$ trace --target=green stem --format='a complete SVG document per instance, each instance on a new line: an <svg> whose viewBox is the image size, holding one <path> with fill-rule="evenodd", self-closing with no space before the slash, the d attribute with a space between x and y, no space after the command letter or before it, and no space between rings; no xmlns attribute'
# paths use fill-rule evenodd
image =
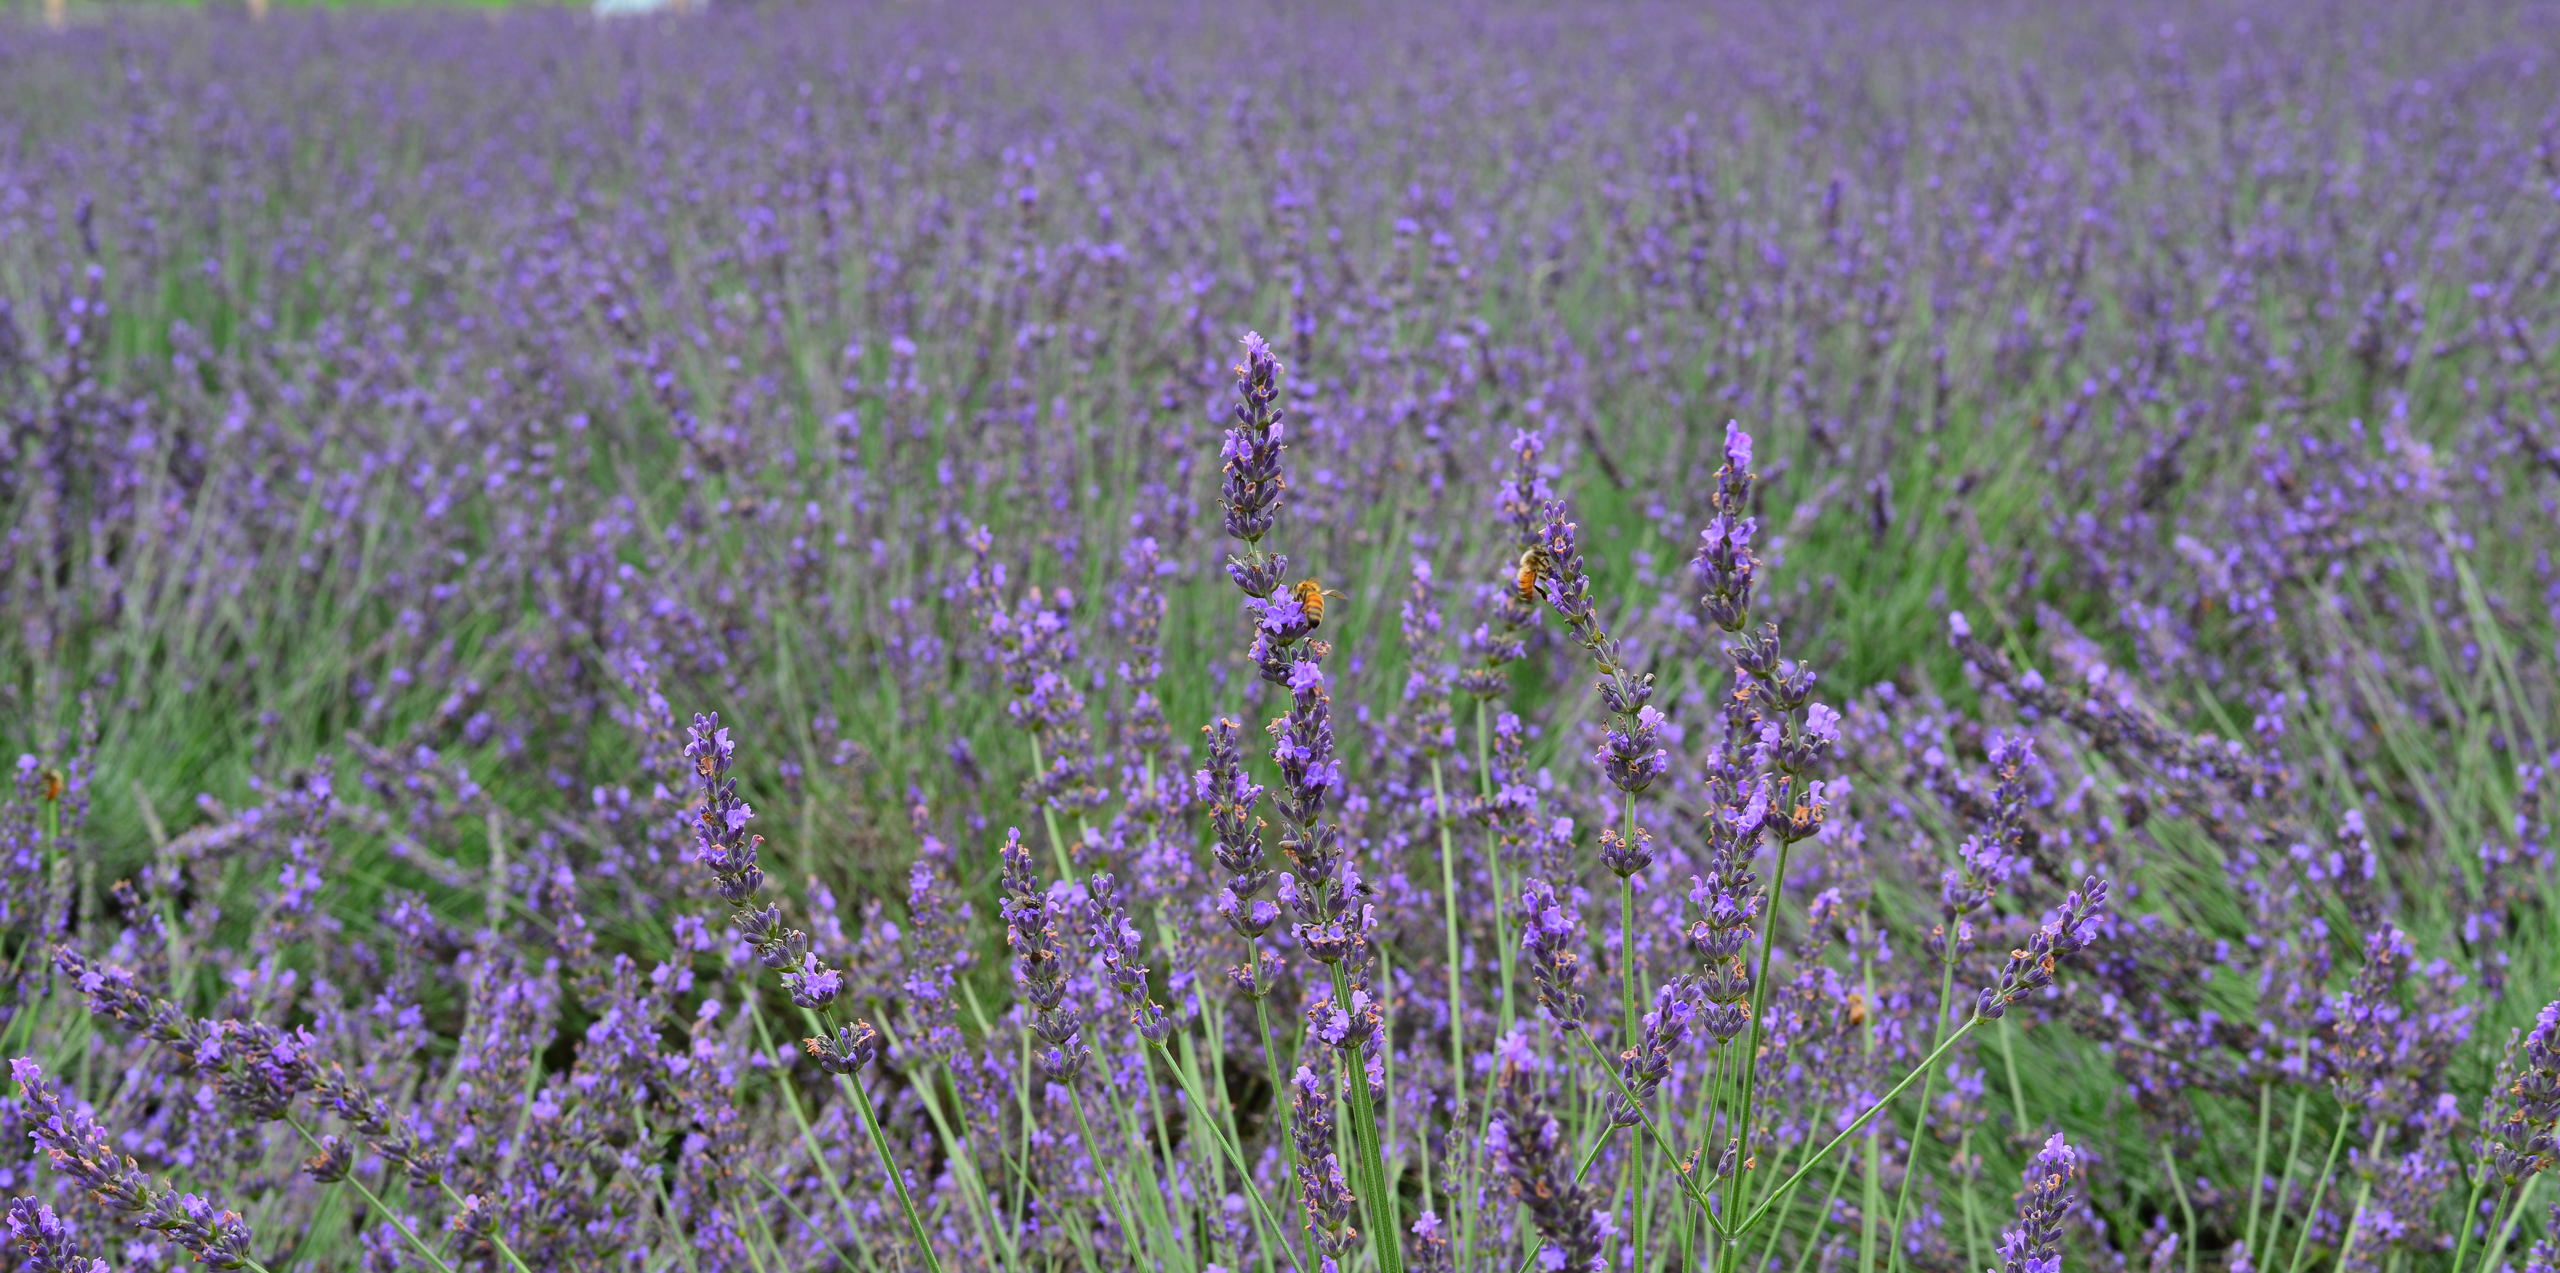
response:
<svg viewBox="0 0 2560 1273"><path fill-rule="evenodd" d="M1752 1145L1752 1124L1756 1094L1757 1042L1766 1001L1768 974L1774 943L1778 892L1782 888L1793 841L1780 841L1775 869L1763 891L1766 913L1763 918L1760 954L1752 988L1752 1004L1744 1038L1742 1089L1739 1095L1739 1117L1735 1125L1740 1151L1733 1188L1736 1199L1751 1197L1750 1185L1755 1157ZM1740 1232L1729 1228L1728 1233Z"/></svg>
<svg viewBox="0 0 2560 1273"><path fill-rule="evenodd" d="M1507 1035L1515 1028L1515 949L1509 937L1508 912L1512 900L1503 878L1500 838L1489 822L1485 830L1483 854L1491 890L1491 908L1495 933L1495 951L1500 990L1496 1007L1499 1033ZM1490 762L1490 712L1488 700L1478 699L1475 707L1476 763L1480 797L1490 806L1493 790ZM1477 1120L1472 1145L1481 1146L1489 1130L1495 1101L1489 1093ZM1461 1221L1461 1250L1472 1249L1479 1206L1468 1206ZM1477 1155L1479 1169L1484 1164L1481 1153Z"/></svg>
<svg viewBox="0 0 2560 1273"><path fill-rule="evenodd" d="M1883 1123L1871 1124L1867 1132L1863 1161L1862 1195L1860 1211L1859 1266L1863 1271L1877 1268L1876 1246L1880 1238L1879 1230L1882 1208L1881 1160L1882 1156L1881 1135Z"/></svg>
<svg viewBox="0 0 2560 1273"><path fill-rule="evenodd" d="M2007 1083L2012 1100L2014 1127L2013 1134L2022 1145L2031 1143L2030 1125L2026 1115L2021 1086L2015 1062L2011 1026L2004 1015L1999 1021L1998 1029Z"/></svg>
<svg viewBox="0 0 2560 1273"><path fill-rule="evenodd" d="M1870 1124L1864 1145L1858 1267L1862 1273L1870 1273L1874 1268L1874 1247L1881 1196L1879 1130ZM1870 1019L1861 1039L1866 1062L1872 1067L1878 1045L1879 1024L1876 1013L1880 1003L1874 987L1874 953L1871 932L1861 932L1857 955L1861 981L1862 1002L1868 1006ZM1866 929L1874 926L1872 898L1861 907Z"/></svg>
<svg viewBox="0 0 2560 1273"><path fill-rule="evenodd" d="M2460 1273L2474 1230L2478 1228L2478 1205L2490 1179L2487 1162L2475 1164L2473 1185L2461 1212L2459 1240L2450 1268L2451 1273Z"/></svg>
<svg viewBox="0 0 2560 1273"><path fill-rule="evenodd" d="M1463 1002L1460 966L1460 944L1453 843L1440 759L1435 751L1430 760L1440 851L1444 901L1453 1118L1463 1118L1466 1102L1466 1073L1463 1034ZM1427 1146L1421 1158L1427 1172L1430 1155Z"/></svg>
<svg viewBox="0 0 2560 1273"><path fill-rule="evenodd" d="M1285 1232L1265 1202L1239 1149L1207 1115L1208 1106L1198 1093L1189 1075L1174 1062L1162 1042L1152 1044L1171 1068L1192 1109L1201 1111L1200 1123L1215 1140L1237 1173L1242 1186L1258 1217L1268 1231L1268 1238L1279 1246L1293 1269L1301 1267L1285 1242Z"/></svg>
<svg viewBox="0 0 2560 1273"><path fill-rule="evenodd" d="M1621 924L1622 1036L1624 1048L1638 1048L1641 1042L1638 1030L1638 961L1631 877L1620 876ZM1634 796L1630 793L1624 798L1623 831L1631 850L1634 831Z"/></svg>
<svg viewBox="0 0 2560 1273"><path fill-rule="evenodd" d="M2186 1268L2188 1273L2194 1273L2197 1256L2196 1248L2198 1227L2195 1212L2176 1166L2169 1142L2164 1139L2160 1145L2165 1171L2178 1201L2185 1220Z"/></svg>
<svg viewBox="0 0 2560 1273"><path fill-rule="evenodd" d="M2348 1266L2348 1260L2357 1237L2363 1211L2369 1202L2379 1155L2389 1126L2387 1120L2378 1119L2375 1133L2365 1156L2363 1178L2357 1201L2350 1214L2336 1261L2336 1267L2342 1270Z"/></svg>
<svg viewBox="0 0 2560 1273"><path fill-rule="evenodd" d="M1929 1099L1933 1093L1934 1073L1934 1067L1924 1077L1918 1106L1909 1136L1910 1149L1907 1155L1904 1178L1899 1189L1890 1232L1894 1244L1887 1256L1889 1268L1897 1268L1902 1264L1900 1238L1906 1218L1913 1182L1919 1171ZM1933 1025L1933 1050L1944 1032L1944 1024L1952 992L1953 963L1942 962L1942 978Z"/></svg>
<svg viewBox="0 0 2560 1273"><path fill-rule="evenodd" d="M842 1189L817 1138L813 1127L798 1099L789 1064L777 1051L759 1009L755 1009L750 995L751 1017L777 1077L777 1085L798 1128L813 1165L843 1214L850 1231L859 1233L863 1227L860 1216Z"/></svg>
<svg viewBox="0 0 2560 1273"><path fill-rule="evenodd" d="M513 1251L511 1246L493 1228L486 1235L519 1273L530 1273L521 1258ZM449 1182L439 1177L436 1184L458 1211L466 1205L464 1199L454 1190Z"/></svg>
<svg viewBox="0 0 2560 1273"><path fill-rule="evenodd" d="M1765 1200L1738 1225L1727 1231L1737 1235L1753 1229L1776 1202L1797 1186L1810 1171L1889 1106L1919 1077L1933 1068L1946 1052L1953 1048L1985 1018L1976 1015L1942 1042L1919 1066L1905 1076L1883 1097L1865 1111L1848 1127L1812 1155Z"/></svg>
<svg viewBox="0 0 2560 1273"><path fill-rule="evenodd" d="M1514 949L1508 938L1508 908L1510 901L1504 885L1498 839L1493 829L1487 826L1485 855L1493 894L1493 908L1501 991L1497 1017L1502 1031L1506 1035L1515 1025ZM1490 726L1487 701L1479 699L1476 706L1477 766L1481 797L1489 802L1493 796L1489 757Z"/></svg>
<svg viewBox="0 0 2560 1273"><path fill-rule="evenodd" d="M1620 876L1621 925L1622 1039L1627 1055L1636 1055L1644 1045L1638 1026L1638 960L1631 877ZM1622 1157L1618 1190L1630 1198L1624 1205L1613 1201L1626 1221L1616 1226L1620 1232L1616 1245L1642 1251L1644 1222L1640 1204L1642 1177L1636 1173L1641 1154L1630 1153ZM1624 834L1632 843L1634 797L1630 793L1625 799ZM1603 1069L1608 1069L1614 1080L1619 1076L1603 1060ZM1653 1138L1659 1147L1662 1138L1657 1134ZM1620 1262L1612 1255L1612 1265Z"/></svg>
<svg viewBox="0 0 2560 1273"><path fill-rule="evenodd" d="M933 1250L929 1235L913 1202L867 1093L863 1086L851 1076L844 1076L843 1087L855 1097L861 1116L882 1166L893 1187L917 1245L917 1251L930 1273L941 1273L941 1265Z"/></svg>
<svg viewBox="0 0 2560 1273"><path fill-rule="evenodd" d="M800 1207L751 1157L747 1163L749 1170L808 1230L810 1235L843 1267L850 1268L854 1265L829 1238L818 1220ZM865 1267L874 1267L866 1248L864 1263Z"/></svg>
<svg viewBox="0 0 2560 1273"><path fill-rule="evenodd" d="M1200 1090L1229 1091L1224 1072L1225 1049L1217 1046L1208 1050L1207 1085L1201 1084L1202 1068L1192 1034L1181 1033L1181 1067L1177 1072L1194 1117L1213 1117L1212 1108L1201 1104L1195 1093ZM1215 1132L1232 1144L1241 1143L1232 1100L1221 1100L1214 1108ZM1222 1013L1215 997L1200 997L1205 1039L1220 1040L1226 1038ZM1275 1266L1270 1249L1275 1245L1286 1249L1285 1230L1278 1229L1275 1220L1272 1232L1264 1234L1257 1244L1263 1273L1273 1273ZM1266 1206L1257 1208L1266 1219L1271 1215ZM1232 1157L1241 1170L1241 1155L1235 1153ZM1253 1189L1249 1177L1245 1187Z"/></svg>
<svg viewBox="0 0 2560 1273"><path fill-rule="evenodd" d="M2341 1110L2338 1124L2320 1176L2311 1197L2304 1224L2288 1273L2300 1273L2314 1230L2317 1215L2349 1128L2357 1112L2351 1105Z"/></svg>
<svg viewBox="0 0 2560 1273"><path fill-rule="evenodd" d="M2271 1250L2277 1246L2290 1197L2295 1172L2299 1161L2303 1129L2306 1125L2305 1110L2309 1089L2305 1087L2297 1092L2290 1118L2290 1130L2284 1171L2280 1179L2279 1189L2265 1235L2266 1243ZM2307 1057L2307 1037L2303 1049ZM2253 1260L2261 1253L2252 1251Z"/></svg>
<svg viewBox="0 0 2560 1273"><path fill-rule="evenodd" d="M1691 1173L1677 1168L1677 1158L1615 1066L1611 1065L1587 1030L1576 1029L1569 1032L1581 1038L1604 1074L1608 1076L1658 1150L1675 1163L1674 1177L1680 1181L1687 1196L1705 1213L1712 1217L1714 1209L1699 1189Z"/></svg>
<svg viewBox="0 0 2560 1273"><path fill-rule="evenodd" d="M453 1273L451 1267L430 1248L401 1217L400 1213L394 1210L351 1172L344 1178L417 1252L442 1273ZM297 1120L288 1115L282 1120L316 1150L321 1149L321 1142Z"/></svg>
<svg viewBox="0 0 2560 1273"><path fill-rule="evenodd" d="M1065 1084L1078 1127L1089 1155L1102 1175L1113 1223L1120 1227L1127 1254L1134 1259L1140 1254L1142 1234L1125 1193L1114 1174L1106 1163L1102 1147L1092 1132L1076 1085L1071 1081Z"/></svg>
<svg viewBox="0 0 2560 1273"><path fill-rule="evenodd" d="M1966 1224L1966 1245L1968 1269L1986 1268L1980 1256L1980 1226L1974 1194L1973 1179L1964 1177L1960 1193ZM1958 1150L1959 1158L1968 1155L1973 1128L1968 1127Z"/></svg>
<svg viewBox="0 0 2560 1273"><path fill-rule="evenodd" d="M1072 864L1066 843L1061 833L1053 809L1045 798L1039 805L1046 833L1053 850L1062 883L1075 884L1078 878ZM1045 760L1037 735L1032 735L1030 740L1034 763L1035 776L1045 772Z"/></svg>
<svg viewBox="0 0 2560 1273"><path fill-rule="evenodd" d="M2257 1241L2259 1224L2264 1197L2263 1185L2271 1125L2272 1087L2270 1082L2262 1080L2260 1087L2259 1115L2253 1161L2253 1170L2249 1183L2251 1197L2250 1208L2244 1234L2243 1245L2253 1258L2261 1253Z"/></svg>
<svg viewBox="0 0 2560 1273"><path fill-rule="evenodd" d="M963 1192L980 1205L963 1207L977 1231L981 1248L993 1252L998 1245L996 1238L1005 1234L1002 1225L995 1223L993 1209L971 1154L963 1149L971 1139L964 1109L956 1109L947 1117L940 1104L938 1086L930 1080L912 1085L918 1101L932 1123L944 1149L950 1171ZM884 1003L878 1028L888 1049L894 1050L899 1046L893 1020ZM948 1063L938 1060L930 1062L938 1073L949 1075ZM956 1077L952 1078L955 1094L958 1090ZM1010 1258L1010 1241L1005 1244Z"/></svg>
<svg viewBox="0 0 2560 1273"><path fill-rule="evenodd" d="M1819 1226L1829 1215L1845 1183L1851 1160L1844 1156L1834 1174L1834 1179L1816 1220L1818 1237ZM1795 1264L1796 1273L1804 1273L1820 1243L1809 1237ZM1781 1230L1774 1227L1767 1243L1772 1250ZM1793 1193L1790 1193L1788 1206L1792 1208ZM1767 1262L1765 1253L1760 1266L1765 1267Z"/></svg>
<svg viewBox="0 0 2560 1273"><path fill-rule="evenodd" d="M1353 1145L1355 1182L1381 1273L1402 1273L1402 1252L1397 1233L1400 1210L1385 1172L1375 1113L1363 1057L1363 1044L1355 1043L1343 1051ZM1337 1009L1348 1013L1350 1004L1348 977L1338 963L1331 970Z"/></svg>
<svg viewBox="0 0 2560 1273"><path fill-rule="evenodd" d="M1283 1182L1283 1202L1285 1207L1301 1171L1288 1103L1283 1095L1289 1088L1294 1076L1283 1073L1279 1066L1268 1020L1266 1000L1269 988L1259 985L1260 967L1257 962L1251 966L1257 979L1254 1001L1257 1021L1267 1069L1272 1081L1274 1115L1280 1127L1280 1137L1290 1169L1289 1179ZM1257 940L1248 943L1248 958L1258 962L1259 949ZM1314 1217L1306 1216L1309 1243L1315 1240Z"/></svg>
<svg viewBox="0 0 2560 1273"><path fill-rule="evenodd" d="M2480 1273L2496 1273L2502 1264L2504 1252L2513 1236L2518 1223L2527 1210L2540 1177L2536 1175L2527 1178L2518 1193L2517 1199L2480 1269Z"/></svg>

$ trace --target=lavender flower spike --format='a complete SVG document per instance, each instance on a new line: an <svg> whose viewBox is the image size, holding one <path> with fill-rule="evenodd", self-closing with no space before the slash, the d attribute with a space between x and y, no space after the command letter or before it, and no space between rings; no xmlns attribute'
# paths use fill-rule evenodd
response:
<svg viewBox="0 0 2560 1273"><path fill-rule="evenodd" d="M738 798L736 781L729 773L736 746L715 713L695 716L684 753L694 763L703 800L694 815L695 857L712 872L718 892L733 906L742 906L761 889L763 878L757 859L762 837L744 830L755 815L750 805Z"/></svg>
<svg viewBox="0 0 2560 1273"><path fill-rule="evenodd" d="M2484 1129L2489 1163L2510 1188L2532 1175L2560 1168L2560 1000L2541 1008L2534 1029L2523 1039L2518 1055L2501 1074L2502 1085L2491 1094Z"/></svg>
<svg viewBox="0 0 2560 1273"><path fill-rule="evenodd" d="M1172 1021L1150 995L1147 981L1148 967L1135 962L1142 940L1123 906L1106 900L1116 895L1116 881L1109 873L1098 873L1088 880L1087 929L1088 945L1099 955L1106 977L1127 1010L1130 1021L1139 1034L1151 1043L1162 1044L1171 1035Z"/></svg>
<svg viewBox="0 0 2560 1273"><path fill-rule="evenodd" d="M2075 1203L2074 1189L2085 1169L2084 1155L2067 1144L2063 1135L2056 1132L2023 1172L2023 1187L2017 1202L2017 1226L2004 1230L1999 1252L2002 1263L2001 1273L2060 1273L2061 1224Z"/></svg>
<svg viewBox="0 0 2560 1273"><path fill-rule="evenodd" d="M1548 1244L1545 1267L1551 1270L1598 1270L1603 1236L1595 1217L1596 1197L1575 1179L1571 1151L1560 1123L1543 1108L1537 1058L1520 1031L1514 1031L1499 1043L1500 1071L1497 1083L1499 1105L1484 1144L1491 1166L1506 1179L1511 1194L1525 1209Z"/></svg>
<svg viewBox="0 0 2560 1273"><path fill-rule="evenodd" d="M1259 600L1271 597L1285 582L1287 557L1263 553L1257 544L1275 525L1286 486L1280 467L1284 432L1277 397L1282 367L1262 337L1250 331L1242 339L1245 360L1236 367L1239 400L1234 409L1235 425L1226 431L1222 447L1221 499L1225 509L1224 525L1229 536L1248 545L1243 555L1230 554L1225 567L1230 577L1248 597Z"/></svg>
<svg viewBox="0 0 2560 1273"><path fill-rule="evenodd" d="M812 954L807 932L785 926L779 907L753 905L764 878L757 859L762 837L746 830L755 813L737 794L737 781L729 774L736 746L715 713L694 717L684 754L694 763L700 799L691 819L697 860L711 871L717 891L727 902L762 966L778 974L797 1007L817 1011L829 1009L843 990L843 976ZM879 1054L880 1042L876 1028L860 1020L802 1041L821 1069L840 1075L858 1072Z"/></svg>
<svg viewBox="0 0 2560 1273"><path fill-rule="evenodd" d="M27 1261L21 1267L33 1273L109 1273L109 1267L104 1260L84 1258L77 1253L72 1227L58 1216L53 1209L34 1198L21 1196L12 1200L7 1215L11 1243L24 1253Z"/></svg>
<svg viewBox="0 0 2560 1273"><path fill-rule="evenodd" d="M2058 961L2086 948L2094 942L2096 921L2103 913L2108 892L2106 881L2094 876L2084 881L2082 888L2068 894L2063 905L2031 936L2025 949L2014 950L1996 985L1983 989L1978 1001L1979 1016L1997 1019L2008 1007L2031 991L2052 985Z"/></svg>
<svg viewBox="0 0 2560 1273"><path fill-rule="evenodd" d="M1716 512L1700 535L1700 547L1692 568L1707 618L1726 632L1739 632L1748 618L1757 562L1751 551L1751 540L1757 529L1757 519L1746 514L1754 475L1750 471L1753 441L1736 423L1728 423L1724 455L1727 461L1717 474L1718 489L1712 498Z"/></svg>
<svg viewBox="0 0 2560 1273"><path fill-rule="evenodd" d="M1335 1151L1334 1095L1328 1078L1302 1064L1291 1081L1291 1128L1297 1143L1301 1198L1317 1250L1327 1257L1327 1265L1359 1249L1362 1238L1355 1224L1358 1202L1348 1186Z"/></svg>
<svg viewBox="0 0 2560 1273"><path fill-rule="evenodd" d="M1620 1053L1619 1077L1638 1104L1648 1099L1669 1075L1674 1055L1685 1041L1699 1009L1691 1003L1688 979L1680 975L1659 990L1656 1009L1644 1017L1644 1037L1639 1045ZM1641 1110L1613 1087L1603 1094L1609 1123L1613 1127L1631 1126L1643 1120Z"/></svg>
<svg viewBox="0 0 2560 1273"><path fill-rule="evenodd" d="M1582 923L1569 899L1561 897L1553 886L1541 879L1529 879L1518 906L1523 926L1522 951L1529 961L1540 1001L1561 1029L1583 1029L1586 1000L1580 988Z"/></svg>
<svg viewBox="0 0 2560 1273"><path fill-rule="evenodd" d="M1342 785L1341 763L1334 755L1334 736L1330 716L1330 700L1321 664L1311 659L1295 661L1286 680L1292 695L1289 713L1273 719L1266 729L1273 740L1272 755L1284 782L1278 794L1278 809L1288 823L1278 846L1309 879L1329 876L1340 853L1341 830L1322 818L1326 796Z"/></svg>
<svg viewBox="0 0 2560 1273"><path fill-rule="evenodd" d="M1019 829L1009 829L1003 852L1005 898L1002 906L1023 998L1034 1011L1033 1031L1048 1047L1038 1058L1043 1073L1052 1081L1065 1082L1081 1070L1088 1054L1076 1013L1064 1004L1071 969L1058 916L1052 914L1046 885L1039 879L1029 850L1022 844Z"/></svg>
<svg viewBox="0 0 2560 1273"><path fill-rule="evenodd" d="M138 1227L161 1232L213 1269L261 1268L250 1253L252 1232L240 1213L220 1209L200 1195L180 1194L157 1183L130 1158L119 1155L107 1133L85 1111L65 1104L33 1059L21 1056L10 1063L33 1125L31 1136L48 1157L54 1170L86 1189L105 1207L128 1215ZM14 1236L19 1216L14 1206L11 1215Z"/></svg>

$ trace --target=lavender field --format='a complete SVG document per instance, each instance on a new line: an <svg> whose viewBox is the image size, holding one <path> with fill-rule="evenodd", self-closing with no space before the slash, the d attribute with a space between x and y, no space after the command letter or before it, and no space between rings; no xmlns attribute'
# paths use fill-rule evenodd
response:
<svg viewBox="0 0 2560 1273"><path fill-rule="evenodd" d="M0 1178L15 1269L1038 1273L1978 1273L2554 1273L2559 1269L2560 923L2545 773L2560 757L2560 9L2481 3L1966 5L961 4L776 4L604 23L565 9L216 12L150 8L0 15L0 901Z"/></svg>

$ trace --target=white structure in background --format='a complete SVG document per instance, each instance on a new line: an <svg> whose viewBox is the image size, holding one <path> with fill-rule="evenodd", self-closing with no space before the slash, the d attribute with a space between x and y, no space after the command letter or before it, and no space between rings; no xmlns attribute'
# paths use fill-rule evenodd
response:
<svg viewBox="0 0 2560 1273"><path fill-rule="evenodd" d="M652 13L680 13L708 7L709 0L594 0L593 13L599 17L605 17Z"/></svg>

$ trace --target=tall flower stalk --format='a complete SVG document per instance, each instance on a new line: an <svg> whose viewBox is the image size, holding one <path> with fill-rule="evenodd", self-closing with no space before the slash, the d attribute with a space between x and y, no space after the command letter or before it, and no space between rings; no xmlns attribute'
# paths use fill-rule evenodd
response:
<svg viewBox="0 0 2560 1273"><path fill-rule="evenodd" d="M1287 557L1264 550L1261 541L1275 525L1287 485L1281 466L1284 435L1278 397L1283 368L1259 334L1246 333L1237 374L1238 402L1222 445L1222 491L1228 532L1245 546L1226 558L1227 575L1244 594L1254 631L1246 653L1263 682L1286 689L1288 708L1266 726L1280 780L1272 794L1281 825L1277 848L1292 868L1278 873L1279 899L1300 949L1327 969L1331 997L1317 1006L1311 1036L1331 1045L1342 1057L1350 1116L1350 1187L1359 1199L1372 1245L1384 1273L1401 1273L1400 1212L1384 1161L1377 1110L1385 1099L1382 1017L1366 983L1375 913L1344 847L1341 827L1327 816L1327 801L1343 786L1324 664L1331 645L1312 637L1324 620L1327 594L1315 580L1286 583ZM1293 1135L1302 1190L1330 1187L1323 1163L1310 1162L1307 1138ZM1232 885L1220 902L1231 923L1254 918ZM1313 1228L1319 1199L1301 1192Z"/></svg>
<svg viewBox="0 0 2560 1273"><path fill-rule="evenodd" d="M697 781L697 797L688 814L695 860L710 873L716 893L727 905L762 966L778 974L793 1003L819 1025L819 1033L804 1039L804 1049L854 1099L882 1170L892 1187L927 1270L940 1273L941 1264L873 1104L857 1075L881 1054L880 1032L865 1019L840 1022L834 1009L845 985L842 972L828 966L812 949L808 932L786 925L778 905L757 903L765 879L758 856L764 837L747 829L755 810L738 795L737 780L730 773L737 746L715 714L697 715L688 729L685 753Z"/></svg>

